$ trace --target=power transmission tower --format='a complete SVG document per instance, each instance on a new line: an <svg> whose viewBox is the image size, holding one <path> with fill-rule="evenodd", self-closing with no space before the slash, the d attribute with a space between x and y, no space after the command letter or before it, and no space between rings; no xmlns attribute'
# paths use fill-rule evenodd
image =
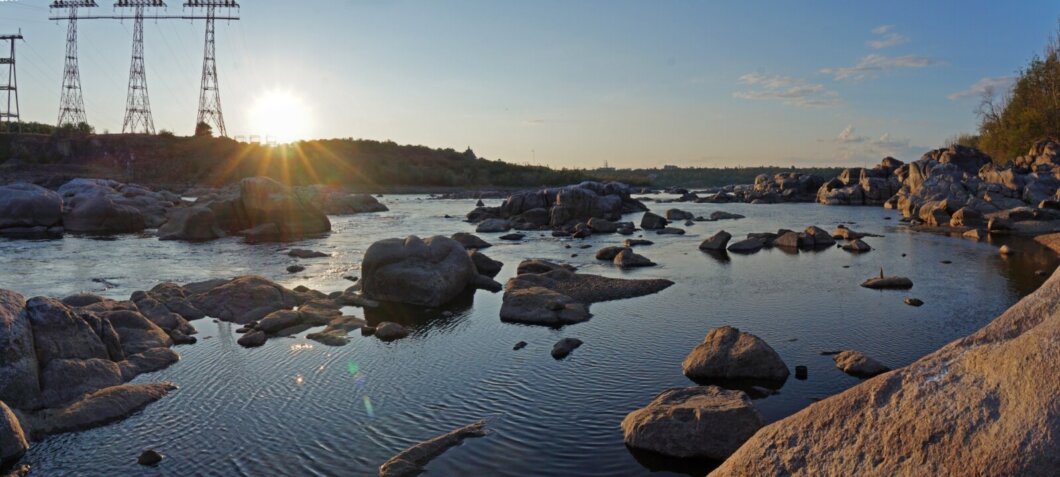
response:
<svg viewBox="0 0 1060 477"><path fill-rule="evenodd" d="M77 30L78 8L90 8L98 6L95 0L56 0L50 5L50 9L64 9L69 10L65 18L68 22L65 63L59 114L57 123L59 127L68 124L76 126L87 123L82 94L78 63Z"/></svg>
<svg viewBox="0 0 1060 477"><path fill-rule="evenodd" d="M165 3L161 0L119 0L114 4L114 8L134 8L134 23L133 40L126 109L122 132L127 133L141 132L147 134L155 133L150 104L144 59L143 30L144 10L148 7L166 7Z"/></svg>
<svg viewBox="0 0 1060 477"><path fill-rule="evenodd" d="M206 31L205 36L204 57L196 129L201 122L210 125L221 137L227 137L221 102L215 52L215 24L217 8L239 8L239 4L233 0L189 0L184 4L184 8L205 8Z"/></svg>
<svg viewBox="0 0 1060 477"><path fill-rule="evenodd" d="M15 48L16 40L22 40L23 37L20 31L18 34L0 35L0 41L9 41L10 45L10 57L0 57L0 65L8 65L9 74L7 84L0 86L0 91L4 91L7 95L6 102L6 108L0 109L0 133L12 132L10 126L13 121L16 125L17 131L21 133L21 125L17 87L16 56ZM12 109L12 95L14 99L14 109Z"/></svg>

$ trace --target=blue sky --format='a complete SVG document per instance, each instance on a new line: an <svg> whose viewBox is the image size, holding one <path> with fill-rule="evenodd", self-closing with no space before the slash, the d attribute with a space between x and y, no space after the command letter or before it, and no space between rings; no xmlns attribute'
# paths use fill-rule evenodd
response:
<svg viewBox="0 0 1060 477"><path fill-rule="evenodd" d="M954 134L975 129L976 84L1004 84L1043 47L1057 28L1060 6L1054 1L810 2L568 1L243 0L242 21L217 24L218 67L229 134L286 137L356 137L461 149L469 145L481 156L514 162L576 167L652 167L667 164L706 166L769 165L865 165L889 155L910 161ZM185 21L149 21L145 26L146 64L156 127L189 135L196 113L204 25ZM0 32L21 29L27 40L17 46L23 119L54 122L58 111L66 24L47 21L49 0L0 0ZM99 130L120 131L126 92L132 23L96 20L80 22L81 75L89 121ZM170 1L169 13L181 12L180 1ZM112 13L111 3L101 2L100 14Z"/></svg>

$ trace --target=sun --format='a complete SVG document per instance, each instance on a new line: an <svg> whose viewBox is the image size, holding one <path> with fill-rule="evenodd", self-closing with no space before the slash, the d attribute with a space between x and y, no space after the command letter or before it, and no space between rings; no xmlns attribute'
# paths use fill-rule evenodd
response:
<svg viewBox="0 0 1060 477"><path fill-rule="evenodd" d="M253 129L253 134L260 135L262 139L282 143L288 143L296 141L309 139L312 132L312 114L310 109L302 99L292 92L283 90L273 90L261 94L255 102L250 112Z"/></svg>

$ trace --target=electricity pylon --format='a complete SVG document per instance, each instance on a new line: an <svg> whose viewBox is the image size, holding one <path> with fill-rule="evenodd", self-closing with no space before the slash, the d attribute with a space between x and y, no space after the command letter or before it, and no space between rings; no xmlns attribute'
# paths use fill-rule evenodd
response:
<svg viewBox="0 0 1060 477"><path fill-rule="evenodd" d="M65 62L57 127L61 127L67 124L76 126L87 123L82 93L78 63L77 30L78 8L92 8L98 6L95 0L55 0L50 4L49 9L64 9L69 10L64 19L68 20Z"/></svg>
<svg viewBox="0 0 1060 477"><path fill-rule="evenodd" d="M114 4L115 8L134 8L134 24L132 53L129 76L128 90L125 115L122 133L134 133L155 134L147 84L144 57L143 30L144 10L148 7L166 7L165 3L161 0L119 0Z"/></svg>
<svg viewBox="0 0 1060 477"><path fill-rule="evenodd" d="M0 65L7 65L9 74L7 84L0 85L0 91L6 92L6 108L0 103L0 133L12 132L10 127L11 123L15 123L18 132L21 132L21 125L18 96L17 88L16 53L15 47L16 41L24 39L20 31L18 34L0 35L0 41L9 41L10 45L10 57L0 57ZM12 110L12 96L14 100L14 107Z"/></svg>
<svg viewBox="0 0 1060 477"><path fill-rule="evenodd" d="M202 123L209 125L222 137L227 137L221 102L216 62L215 45L215 24L217 8L239 8L239 4L233 0L188 0L183 7L200 8L205 8L206 31L205 35L204 56L196 127Z"/></svg>

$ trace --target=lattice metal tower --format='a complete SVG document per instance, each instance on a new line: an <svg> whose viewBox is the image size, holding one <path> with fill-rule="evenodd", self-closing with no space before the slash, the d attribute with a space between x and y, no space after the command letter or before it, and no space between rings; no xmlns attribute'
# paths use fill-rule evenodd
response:
<svg viewBox="0 0 1060 477"><path fill-rule="evenodd" d="M18 131L21 132L21 125L17 87L16 56L15 45L17 40L22 40L23 37L20 31L18 34L0 35L0 41L9 41L10 45L10 57L0 57L0 65L7 65L9 74L7 83L0 86L0 92L6 93L6 108L0 103L0 133L11 132L10 124L15 123ZM12 97L15 101L12 109Z"/></svg>
<svg viewBox="0 0 1060 477"><path fill-rule="evenodd" d="M206 9L206 26L203 67L202 72L199 103L196 125L203 123L210 125L221 137L227 137L221 102L215 52L215 24L217 8L239 8L239 4L233 0L188 0L183 7L202 8Z"/></svg>
<svg viewBox="0 0 1060 477"><path fill-rule="evenodd" d="M78 8L90 8L98 6L95 0L55 0L48 6L52 9L68 9L67 19L68 23L64 72L61 94L61 98L57 126L68 124L76 126L87 122L82 94L78 62L77 33Z"/></svg>
<svg viewBox="0 0 1060 477"><path fill-rule="evenodd" d="M166 7L165 3L161 0L119 0L114 4L115 8L134 8L134 24L132 53L125 116L122 129L123 133L137 133L154 134L155 130L153 122L149 97L144 59L143 30L144 12L146 7Z"/></svg>

